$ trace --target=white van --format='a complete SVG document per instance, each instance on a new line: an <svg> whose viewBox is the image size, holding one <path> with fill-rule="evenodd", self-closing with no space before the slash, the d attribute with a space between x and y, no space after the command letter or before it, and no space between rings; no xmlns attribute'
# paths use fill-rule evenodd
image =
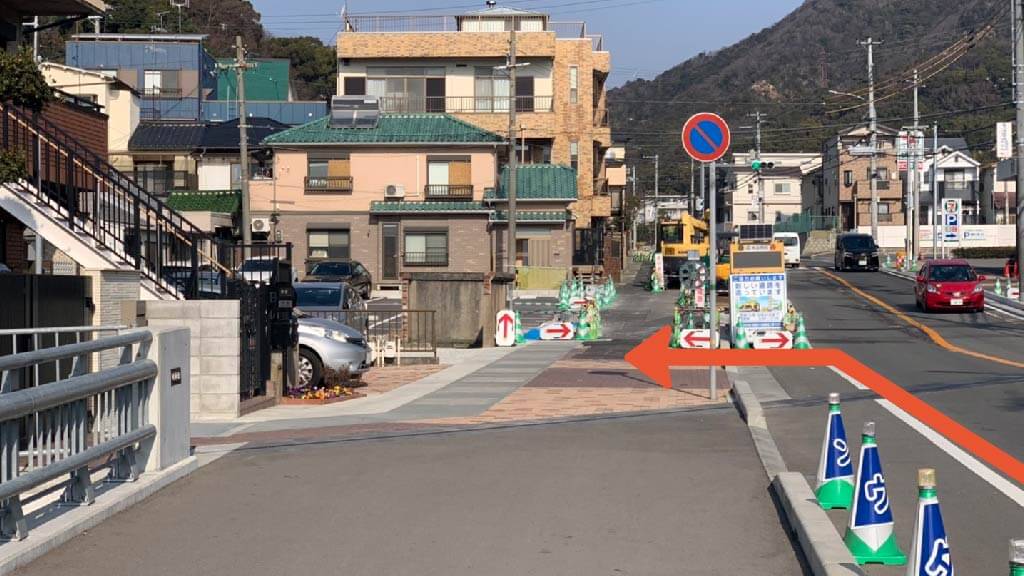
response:
<svg viewBox="0 0 1024 576"><path fill-rule="evenodd" d="M801 260L801 247L799 235L794 232L777 232L773 234L773 239L782 243L784 247L784 261L787 266L799 267Z"/></svg>

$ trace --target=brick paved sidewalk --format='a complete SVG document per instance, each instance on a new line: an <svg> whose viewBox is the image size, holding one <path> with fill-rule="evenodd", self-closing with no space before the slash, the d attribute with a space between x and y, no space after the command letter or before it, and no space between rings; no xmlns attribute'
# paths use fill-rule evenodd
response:
<svg viewBox="0 0 1024 576"><path fill-rule="evenodd" d="M448 365L436 364L377 367L373 368L362 377L363 386L358 388L359 392L371 396L385 393L411 383L448 368Z"/></svg>

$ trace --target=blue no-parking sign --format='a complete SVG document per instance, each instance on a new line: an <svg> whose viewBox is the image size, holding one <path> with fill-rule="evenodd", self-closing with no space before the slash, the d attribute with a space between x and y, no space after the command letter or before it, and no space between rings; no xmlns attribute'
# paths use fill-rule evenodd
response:
<svg viewBox="0 0 1024 576"><path fill-rule="evenodd" d="M684 125L682 133L682 140L685 151L695 160L702 162L713 162L718 160L726 154L731 144L731 134L728 126L724 120L716 114L710 113L698 113L691 117Z"/></svg>

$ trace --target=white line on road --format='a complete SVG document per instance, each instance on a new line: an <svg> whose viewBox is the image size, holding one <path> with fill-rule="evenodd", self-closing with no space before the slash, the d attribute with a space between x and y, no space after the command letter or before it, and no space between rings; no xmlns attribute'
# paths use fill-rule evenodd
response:
<svg viewBox="0 0 1024 576"><path fill-rule="evenodd" d="M882 399L875 399L877 403L920 434L980 478L989 483L992 487L1001 492L1018 505L1024 508L1024 490L1014 484L941 435L888 400ZM870 389L839 369L832 367L831 369L849 383L859 390L869 391Z"/></svg>

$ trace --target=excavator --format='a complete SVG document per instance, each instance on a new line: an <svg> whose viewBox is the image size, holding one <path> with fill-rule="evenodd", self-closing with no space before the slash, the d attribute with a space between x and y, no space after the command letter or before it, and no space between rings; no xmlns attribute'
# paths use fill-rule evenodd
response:
<svg viewBox="0 0 1024 576"><path fill-rule="evenodd" d="M701 219L684 212L679 219L664 220L659 223L659 250L663 256L665 282L667 286L678 286L680 281L680 270L691 258L691 254L695 253L700 259L706 261L709 251L709 213L705 212ZM727 290L730 271L727 251L725 251L725 261L716 261L716 284L719 291Z"/></svg>

